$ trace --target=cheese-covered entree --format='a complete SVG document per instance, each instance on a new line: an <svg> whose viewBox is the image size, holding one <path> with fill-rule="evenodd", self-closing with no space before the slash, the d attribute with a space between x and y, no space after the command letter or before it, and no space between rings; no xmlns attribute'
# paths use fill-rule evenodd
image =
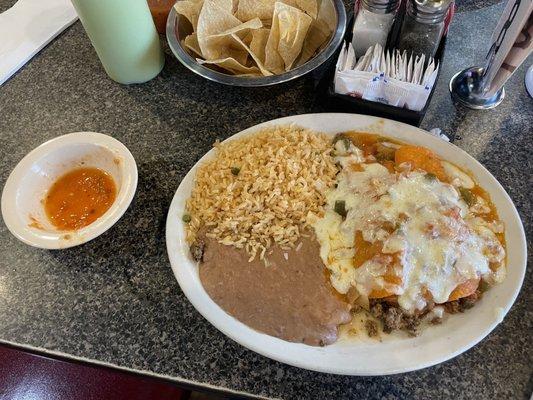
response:
<svg viewBox="0 0 533 400"><path fill-rule="evenodd" d="M427 312L436 305L464 299L473 300L479 298L479 289L482 282L490 284L501 281L505 275L505 256L503 226L488 195L467 173L451 163L443 160L427 148L404 144L376 135L360 133L345 133L337 136L334 145L334 156L340 171L337 177L335 187L328 191L325 216L315 221L314 225L321 248L321 257L331 273L330 279L336 290L343 294L351 293L360 297L359 303L370 306L382 303L375 314L379 317L385 317L389 308L394 307L396 323L386 324L385 329L402 328L401 313L407 318Z"/></svg>

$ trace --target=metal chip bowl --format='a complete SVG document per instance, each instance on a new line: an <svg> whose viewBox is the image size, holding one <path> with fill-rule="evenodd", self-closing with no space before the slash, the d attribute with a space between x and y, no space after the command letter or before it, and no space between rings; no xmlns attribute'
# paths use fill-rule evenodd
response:
<svg viewBox="0 0 533 400"><path fill-rule="evenodd" d="M173 7L167 19L166 32L167 41L171 50L177 59L184 65L192 71L201 76L212 81L233 86L252 87L269 86L289 81L300 77L314 70L330 58L342 42L346 27L346 12L342 0L323 0L333 8L336 19L336 28L333 32L329 40L315 56L305 63L287 72L277 75L268 76L248 77L237 76L217 71L200 64L189 53L184 47L183 49L181 42L187 35L192 33L192 27L187 19L177 14Z"/></svg>

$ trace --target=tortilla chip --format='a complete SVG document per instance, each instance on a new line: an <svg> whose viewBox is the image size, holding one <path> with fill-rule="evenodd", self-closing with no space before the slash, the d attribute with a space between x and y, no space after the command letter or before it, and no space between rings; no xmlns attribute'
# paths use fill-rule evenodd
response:
<svg viewBox="0 0 533 400"><path fill-rule="evenodd" d="M266 67L270 69L269 61L276 64L272 65L279 69L279 60L272 50L274 48L281 59L285 72L290 69L302 50L304 40L312 20L312 18L298 9L280 2L276 2L274 11L272 28L267 42L266 53Z"/></svg>
<svg viewBox="0 0 533 400"><path fill-rule="evenodd" d="M276 0L239 0L236 13L236 17L243 21L249 20L253 18L259 18L263 20L268 20L272 18L274 8L274 4Z"/></svg>
<svg viewBox="0 0 533 400"><path fill-rule="evenodd" d="M201 50L198 43L197 35L196 33L192 33L184 38L181 44L185 47L190 50L197 55L201 57L203 57Z"/></svg>
<svg viewBox="0 0 533 400"><path fill-rule="evenodd" d="M322 12L322 6L319 11L317 0L179 0L175 6L176 11L190 21L195 31L182 40L182 44L191 54L204 58L198 63L215 65L232 73L248 75L256 75L260 73L266 76L285 72L292 68L296 60L303 63L313 55L329 36L328 25L323 22L312 23L314 18ZM309 39L304 40L309 33Z"/></svg>
<svg viewBox="0 0 533 400"><path fill-rule="evenodd" d="M233 14L233 4L234 6L233 0L212 0L216 5Z"/></svg>
<svg viewBox="0 0 533 400"><path fill-rule="evenodd" d="M249 46L251 53L255 54L258 59L263 63L265 62L265 50L267 41L269 36L270 30L269 28L261 28L250 32L252 36Z"/></svg>
<svg viewBox="0 0 533 400"><path fill-rule="evenodd" d="M228 57L223 59L211 60L207 60L197 59L197 63L202 64L215 65L228 71L235 74L257 75L261 74L258 68L254 66L248 67L240 63L232 57Z"/></svg>
<svg viewBox="0 0 533 400"><path fill-rule="evenodd" d="M324 22L327 26L332 33L336 28L336 22L337 20L335 8L332 3L328 1L322 0L320 4L319 11L318 9L317 19Z"/></svg>
<svg viewBox="0 0 533 400"><path fill-rule="evenodd" d="M336 28L336 16L335 9L331 2L322 0L320 5L316 19L312 22L305 39L301 53L296 62L294 68L304 64L314 56L329 39Z"/></svg>
<svg viewBox="0 0 533 400"><path fill-rule="evenodd" d="M248 52L258 67L261 72L264 76L268 76L273 75L264 65L257 55L252 52L250 48L244 43L242 41L236 34L232 34L232 35L237 42Z"/></svg>
<svg viewBox="0 0 533 400"><path fill-rule="evenodd" d="M317 18L318 10L317 0L283 0L284 3L289 5L295 7L304 12L314 19L316 19Z"/></svg>
<svg viewBox="0 0 533 400"><path fill-rule="evenodd" d="M246 64L248 60L248 51L244 49L240 41L237 41L234 37L238 38L243 37L251 30L262 27L262 23L260 19L256 18L245 23L241 23L238 25L219 33L210 35L205 38L205 47L211 50L210 51L209 55L203 53L205 59L209 59L233 58L241 64Z"/></svg>
<svg viewBox="0 0 533 400"><path fill-rule="evenodd" d="M274 12L275 4L278 0L239 0L237 8L236 15L240 20L245 21L255 18L259 18L265 22L271 20ZM282 2L286 4L297 8L305 12L313 18L317 18L317 0L283 0Z"/></svg>
<svg viewBox="0 0 533 400"><path fill-rule="evenodd" d="M257 31L255 30L250 30L245 33L247 34L241 35L242 37L242 41L248 46L249 46L253 38L253 32ZM264 28L260 28L258 29L262 29Z"/></svg>
<svg viewBox="0 0 533 400"><path fill-rule="evenodd" d="M198 22L198 18L203 4L203 0L182 0L176 2L174 6L175 11L179 14L185 17L190 22L195 32Z"/></svg>
<svg viewBox="0 0 533 400"><path fill-rule="evenodd" d="M284 70L284 65L283 60L280 55L277 48L280 40L280 33L279 20L277 17L272 20L272 24L267 41L265 48L265 67L276 74L281 74Z"/></svg>
<svg viewBox="0 0 533 400"><path fill-rule="evenodd" d="M332 31L330 31L328 26L323 20L317 19L312 22L304 42L303 46L302 51L296 63L296 67L304 64L316 54L318 49L330 38Z"/></svg>
<svg viewBox="0 0 533 400"><path fill-rule="evenodd" d="M249 53L242 47L240 43L236 42L232 37L228 38L221 39L223 40L231 41L231 43L228 43L222 47L219 48L219 57L215 58L211 58L208 60L227 58L232 58L241 64L246 65L248 64ZM216 45L216 40L212 44Z"/></svg>
<svg viewBox="0 0 533 400"><path fill-rule="evenodd" d="M224 40L219 38L215 40L209 40L209 36L219 34L243 24L228 11L218 5L218 0L206 0L199 15L197 29L197 35L199 46L204 57L208 60L213 60L230 57L228 54L224 54L228 45L232 42L231 37L228 37Z"/></svg>
<svg viewBox="0 0 533 400"><path fill-rule="evenodd" d="M213 38L226 36L230 36L233 34L241 34L243 38L245 35L242 31L253 29L260 29L263 25L259 18L255 18L239 25L233 27L222 32L215 34L209 36L209 38Z"/></svg>

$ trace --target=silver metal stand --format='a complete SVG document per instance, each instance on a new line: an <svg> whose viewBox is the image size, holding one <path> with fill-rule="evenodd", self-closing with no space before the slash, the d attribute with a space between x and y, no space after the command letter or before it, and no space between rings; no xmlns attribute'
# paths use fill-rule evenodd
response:
<svg viewBox="0 0 533 400"><path fill-rule="evenodd" d="M529 95L529 96L533 98L533 65L531 65L528 69L526 73L525 79L525 83L527 91Z"/></svg>
<svg viewBox="0 0 533 400"><path fill-rule="evenodd" d="M484 91L483 78L484 69L480 67L471 67L460 72L453 76L450 82L449 87L453 100L471 109L490 109L496 107L502 102L505 96L505 91L503 86L494 96L486 97L486 92Z"/></svg>

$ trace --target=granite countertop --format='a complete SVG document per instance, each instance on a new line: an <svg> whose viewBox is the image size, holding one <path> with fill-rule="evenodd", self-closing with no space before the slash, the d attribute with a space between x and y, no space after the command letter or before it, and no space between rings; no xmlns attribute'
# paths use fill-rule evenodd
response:
<svg viewBox="0 0 533 400"><path fill-rule="evenodd" d="M221 86L194 75L167 53L165 68L157 78L143 85L121 86L107 78L79 22L58 37L0 89L0 184L2 188L11 170L26 153L48 139L73 131L98 131L117 137L131 150L139 166L139 182L136 197L123 218L108 232L83 246L61 251L36 250L16 240L0 222L0 342L6 342L158 375L179 382L273 398L396 399L526 399L532 394L533 352L533 275L528 270L522 291L507 317L489 336L471 350L443 364L416 372L384 377L344 377L306 371L269 360L238 345L207 323L185 298L172 274L165 248L165 220L170 201L185 173L210 147L216 138L222 139L259 122L287 115L322 111L313 92L313 83L308 77L272 88L245 89ZM533 60L529 58L506 85L507 97L497 109L481 112L454 108L446 88L450 78L457 70L482 62L490 34L504 4L491 1L462 1L451 28L446 57L437 90L422 128L439 127L456 138L456 143L483 163L495 175L513 199L523 219L528 237L532 237L532 140L533 102L524 90L524 73ZM0 0L0 12L12 5L13 0Z"/></svg>

